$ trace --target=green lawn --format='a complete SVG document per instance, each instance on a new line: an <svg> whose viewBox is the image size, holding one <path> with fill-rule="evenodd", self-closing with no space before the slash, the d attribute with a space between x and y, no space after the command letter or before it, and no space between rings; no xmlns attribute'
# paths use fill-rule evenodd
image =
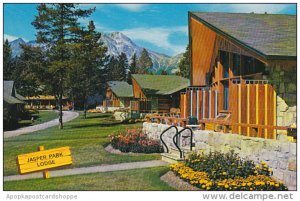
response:
<svg viewBox="0 0 300 201"><path fill-rule="evenodd" d="M59 177L46 179L35 179L18 181L14 181L4 182L4 190L175 190L170 187L164 182L160 180L160 176L166 173L169 169L168 167L156 167L154 168L149 168L130 170L119 171L113 172L97 173L81 175Z"/></svg>
<svg viewBox="0 0 300 201"><path fill-rule="evenodd" d="M88 118L84 120L81 116L74 120L66 123L63 130L59 130L57 126L33 133L12 138L4 139L4 175L13 175L18 174L16 163L16 155L37 151L38 146L44 145L46 150L48 149L66 146L70 146L72 151L73 163L71 166L65 167L68 168L89 166L101 164L110 164L126 162L137 161L160 159L160 154L147 154L136 156L132 156L111 154L105 151L104 148L109 142L108 135L109 135L118 130L133 127L141 126L141 123L137 124L123 124L114 120L110 114L88 114Z"/></svg>
<svg viewBox="0 0 300 201"><path fill-rule="evenodd" d="M39 111L38 115L37 113L37 118L32 124L31 120L22 120L17 123L19 123L19 127L22 127L35 125L43 123L54 119L58 118L58 113L52 110L48 110L50 111Z"/></svg>

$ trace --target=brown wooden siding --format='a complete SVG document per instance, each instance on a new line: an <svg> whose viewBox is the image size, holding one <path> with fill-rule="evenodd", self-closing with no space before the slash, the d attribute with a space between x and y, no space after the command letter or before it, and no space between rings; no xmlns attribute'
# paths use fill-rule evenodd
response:
<svg viewBox="0 0 300 201"><path fill-rule="evenodd" d="M193 18L191 18L190 21L190 28L191 46L192 68L191 85L196 86L202 86L206 84L206 74L209 70L213 53L216 36L216 33L211 30Z"/></svg>
<svg viewBox="0 0 300 201"><path fill-rule="evenodd" d="M146 99L146 97L141 88L138 84L135 79L132 78L132 84L133 88L134 98L145 99Z"/></svg>

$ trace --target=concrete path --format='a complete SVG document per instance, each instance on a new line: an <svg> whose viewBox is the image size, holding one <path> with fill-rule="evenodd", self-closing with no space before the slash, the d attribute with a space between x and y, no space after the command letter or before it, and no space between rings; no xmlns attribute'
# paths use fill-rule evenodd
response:
<svg viewBox="0 0 300 201"><path fill-rule="evenodd" d="M75 168L70 169L56 170L50 171L50 177L57 177L71 175L76 175L92 173L105 172L117 171L124 170L136 169L152 167L163 166L169 164L165 162L160 160L153 160L151 161L131 162L127 163L123 163L108 165L102 165L89 167ZM20 175L4 176L4 181L25 180L27 179L42 178L42 172L37 172L39 173L35 173L24 175Z"/></svg>
<svg viewBox="0 0 300 201"><path fill-rule="evenodd" d="M4 132L4 138L8 138L18 136L20 135L29 133L45 129L50 127L55 126L59 124L59 118L52 120L44 123L32 126L25 127L17 129L18 130L8 131ZM79 113L78 112L70 111L63 111L63 122L67 122L72 120L78 117L79 115Z"/></svg>

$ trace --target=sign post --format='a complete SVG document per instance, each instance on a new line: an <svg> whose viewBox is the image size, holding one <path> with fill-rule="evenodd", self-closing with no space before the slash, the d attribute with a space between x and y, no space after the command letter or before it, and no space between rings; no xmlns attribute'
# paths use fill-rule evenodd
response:
<svg viewBox="0 0 300 201"><path fill-rule="evenodd" d="M49 169L53 168L72 164L72 159L71 154L70 147L64 147L46 150L45 151L44 146L39 146L37 152L28 153L26 154L22 154L17 156L17 163L19 171L20 174L24 174L33 172L42 171L43 171L43 178L46 179L50 177L49 170Z"/></svg>

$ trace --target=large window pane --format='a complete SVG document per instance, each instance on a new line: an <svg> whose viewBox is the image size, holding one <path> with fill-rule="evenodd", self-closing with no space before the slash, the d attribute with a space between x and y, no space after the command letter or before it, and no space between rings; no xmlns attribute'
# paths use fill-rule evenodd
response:
<svg viewBox="0 0 300 201"><path fill-rule="evenodd" d="M228 78L229 76L229 53L224 51L220 51L220 61L223 67L223 78Z"/></svg>
<svg viewBox="0 0 300 201"><path fill-rule="evenodd" d="M241 56L238 54L233 54L233 72L234 76L239 76L240 74L240 64Z"/></svg>

